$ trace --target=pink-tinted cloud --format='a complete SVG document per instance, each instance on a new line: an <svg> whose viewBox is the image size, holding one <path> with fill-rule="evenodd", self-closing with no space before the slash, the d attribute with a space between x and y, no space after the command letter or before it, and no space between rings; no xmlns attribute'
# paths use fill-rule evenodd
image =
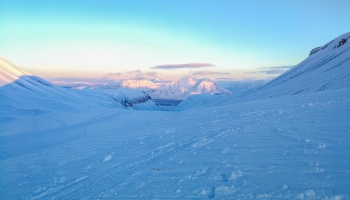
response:
<svg viewBox="0 0 350 200"><path fill-rule="evenodd" d="M136 75L136 79L141 79L149 77L156 78L158 74L162 74L154 71L149 71L145 72L140 70L141 69L136 69L138 70L135 70L127 72L127 73L131 74L135 74Z"/></svg>
<svg viewBox="0 0 350 200"><path fill-rule="evenodd" d="M134 74L140 74L141 72L141 70L137 69L138 70L130 71L127 73Z"/></svg>
<svg viewBox="0 0 350 200"><path fill-rule="evenodd" d="M173 64L159 65L151 68L156 69L171 69L188 68L197 68L208 67L212 67L216 66L214 64L206 63L189 63L185 64Z"/></svg>
<svg viewBox="0 0 350 200"><path fill-rule="evenodd" d="M221 72L205 71L195 71L193 72L192 72L188 75L227 75L231 73L225 72Z"/></svg>
<svg viewBox="0 0 350 200"><path fill-rule="evenodd" d="M158 74L162 74L161 73L153 72L155 71L152 71L148 72L141 72L136 75L138 77L148 77L146 76L155 77L153 78L157 77Z"/></svg>
<svg viewBox="0 0 350 200"><path fill-rule="evenodd" d="M161 73L153 72L155 71L151 71L146 73L145 74L152 77L157 77L158 74L162 74Z"/></svg>
<svg viewBox="0 0 350 200"><path fill-rule="evenodd" d="M119 72L117 73L108 73L107 76L119 76L123 74Z"/></svg>

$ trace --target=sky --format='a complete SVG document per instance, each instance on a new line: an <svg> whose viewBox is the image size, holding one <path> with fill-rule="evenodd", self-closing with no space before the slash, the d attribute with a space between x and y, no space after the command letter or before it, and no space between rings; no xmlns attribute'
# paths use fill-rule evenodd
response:
<svg viewBox="0 0 350 200"><path fill-rule="evenodd" d="M0 55L6 58L28 72L52 81L98 81L132 79L154 79L173 80L181 77L208 78L215 80L239 80L269 78L277 76L305 59L312 48L323 45L338 36L350 30L348 25L350 0L307 0L303 1L287 0L244 1L224 0L169 0L165 1L155 0L73 0L48 1L44 0L18 1L14 0L0 0Z"/></svg>

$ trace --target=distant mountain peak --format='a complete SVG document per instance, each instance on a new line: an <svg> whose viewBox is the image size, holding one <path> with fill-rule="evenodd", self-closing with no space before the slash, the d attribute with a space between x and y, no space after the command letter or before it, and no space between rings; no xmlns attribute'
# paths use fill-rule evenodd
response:
<svg viewBox="0 0 350 200"><path fill-rule="evenodd" d="M152 80L125 80L118 86L119 88L134 89L142 91L150 95L154 99L185 99L192 95L205 93L214 94L231 94L231 92L225 89L218 86L214 82L207 78L199 79L192 78L188 77L183 77L168 83L161 81L163 82Z"/></svg>
<svg viewBox="0 0 350 200"><path fill-rule="evenodd" d="M164 81L158 78L156 78L154 79L149 80L154 83L162 83Z"/></svg>

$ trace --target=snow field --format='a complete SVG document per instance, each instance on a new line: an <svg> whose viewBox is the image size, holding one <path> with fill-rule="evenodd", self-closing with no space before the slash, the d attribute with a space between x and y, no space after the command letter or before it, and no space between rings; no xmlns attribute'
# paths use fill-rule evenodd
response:
<svg viewBox="0 0 350 200"><path fill-rule="evenodd" d="M138 111L102 108L78 109L71 111L34 113L26 111L11 112L11 120L2 121L0 130L5 130L13 124L18 124L25 119L27 125L9 135L0 135L2 157L0 165L3 172L0 193L2 199L157 199L348 199L350 186L349 139L350 126L348 121L350 90L338 90L310 95L302 95L237 103L176 112ZM29 118L22 112L27 112L33 117ZM1 119L5 118L6 113L2 113Z"/></svg>
<svg viewBox="0 0 350 200"><path fill-rule="evenodd" d="M326 45L313 50L313 54L289 71L268 83L241 95L200 95L191 97L181 103L170 112L164 112L162 108L150 100L148 95L139 91L99 90L68 91L22 71L4 58L0 58L1 71L0 104L0 199L7 199L350 199L350 130L349 115L350 111L349 62L350 42L345 42L350 36L350 32L338 37ZM182 79L185 84L199 86L195 91L202 92L217 86L204 79L203 86L194 80ZM185 91L176 84L174 90Z"/></svg>

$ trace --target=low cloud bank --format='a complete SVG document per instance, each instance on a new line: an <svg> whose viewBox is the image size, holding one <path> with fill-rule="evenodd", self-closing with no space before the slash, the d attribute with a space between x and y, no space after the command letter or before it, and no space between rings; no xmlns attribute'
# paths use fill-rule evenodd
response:
<svg viewBox="0 0 350 200"><path fill-rule="evenodd" d="M151 68L154 69L171 69L188 68L194 68L211 67L215 67L215 65L210 63L189 63L185 64L173 64L159 65Z"/></svg>

